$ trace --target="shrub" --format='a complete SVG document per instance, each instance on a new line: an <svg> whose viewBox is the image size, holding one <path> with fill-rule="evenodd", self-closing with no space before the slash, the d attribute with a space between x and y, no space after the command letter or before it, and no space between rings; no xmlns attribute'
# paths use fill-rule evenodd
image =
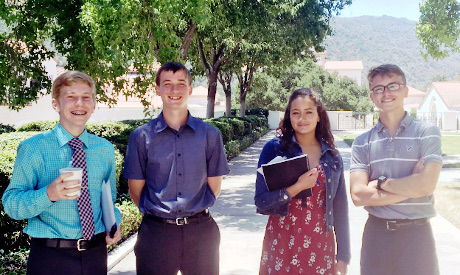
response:
<svg viewBox="0 0 460 275"><path fill-rule="evenodd" d="M120 122L112 121L106 121L102 122L88 122L86 125L88 132L97 136L102 137L108 139L117 136L121 133L126 129L130 127L129 125Z"/></svg>
<svg viewBox="0 0 460 275"><path fill-rule="evenodd" d="M132 235L136 233L139 227L142 220L142 216L134 202L131 201L129 195L123 193L118 199L119 203L116 203L116 206L120 211L122 215L121 232L122 238L119 243L121 243ZM114 248L118 245L114 244L116 245L108 246L109 250Z"/></svg>
<svg viewBox="0 0 460 275"><path fill-rule="evenodd" d="M224 146L226 154L228 160L230 160L240 154L240 142L236 140L234 140L225 144Z"/></svg>
<svg viewBox="0 0 460 275"><path fill-rule="evenodd" d="M260 108L256 108L254 109L246 110L245 114L248 115L254 115L261 116L265 116L266 120L268 117L269 113L268 109Z"/></svg>
<svg viewBox="0 0 460 275"><path fill-rule="evenodd" d="M7 254L4 254L4 252L0 251L0 274L26 274L27 258L28 260L29 250L27 249L21 249L20 251L16 252L11 252Z"/></svg>
<svg viewBox="0 0 460 275"><path fill-rule="evenodd" d="M232 127L233 133L232 139L234 140L239 139L244 135L245 131L245 123L241 120L240 120L235 117L218 117L220 118L216 118L213 120L221 121L228 124Z"/></svg>
<svg viewBox="0 0 460 275"><path fill-rule="evenodd" d="M256 108L254 109L250 109L245 111L245 116L251 115L264 116L266 117L264 118L268 118L269 112L269 110L264 108ZM231 109L231 116L235 116L239 115L239 109Z"/></svg>
<svg viewBox="0 0 460 275"><path fill-rule="evenodd" d="M0 123L0 134L5 133L11 132L15 132L16 130L15 128L9 125L5 125Z"/></svg>
<svg viewBox="0 0 460 275"><path fill-rule="evenodd" d="M222 139L224 144L225 144L233 139L233 130L231 125L223 120L213 119L206 119L205 122L217 128L221 133Z"/></svg>
<svg viewBox="0 0 460 275"><path fill-rule="evenodd" d="M17 131L21 131L19 132L26 131L45 131L53 129L57 124L59 122L56 120L43 120L41 121L37 121L24 124L17 128Z"/></svg>

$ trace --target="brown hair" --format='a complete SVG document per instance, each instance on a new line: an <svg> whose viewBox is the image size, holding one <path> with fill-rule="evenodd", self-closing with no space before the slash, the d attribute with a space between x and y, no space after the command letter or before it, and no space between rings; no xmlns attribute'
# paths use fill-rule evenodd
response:
<svg viewBox="0 0 460 275"><path fill-rule="evenodd" d="M86 84L91 88L93 100L96 101L96 91L95 84L92 78L88 75L82 72L76 71L68 71L58 76L54 81L52 87L52 98L57 99L59 99L58 98L60 94L60 89L64 86L70 86L75 83L80 82L82 82Z"/></svg>
<svg viewBox="0 0 460 275"><path fill-rule="evenodd" d="M162 72L165 71L173 71L173 73L175 73L180 70L182 70L186 73L188 80L188 84L190 85L192 84L192 80L190 71L182 64L177 62L167 62L160 67L156 74L156 78L155 81L157 85L160 85L160 77Z"/></svg>
<svg viewBox="0 0 460 275"><path fill-rule="evenodd" d="M280 143L283 150L289 150L293 145L292 139L294 135L294 130L291 123L290 116L291 107L293 101L299 97L309 97L314 103L317 108L318 115L320 120L317 125L315 131L315 136L317 140L322 141L329 145L333 148L335 148L334 142L334 138L330 128L330 124L326 109L318 94L307 88L302 88L292 92L288 104L286 108L284 117L279 126L277 130L277 136L281 139Z"/></svg>
<svg viewBox="0 0 460 275"><path fill-rule="evenodd" d="M371 84L371 83L375 77L379 75L392 76L396 75L397 76L401 76L403 82L402 84L406 85L406 78L404 73L397 65L389 64L385 64L378 66L371 69L368 74L367 78L369 83L369 88Z"/></svg>

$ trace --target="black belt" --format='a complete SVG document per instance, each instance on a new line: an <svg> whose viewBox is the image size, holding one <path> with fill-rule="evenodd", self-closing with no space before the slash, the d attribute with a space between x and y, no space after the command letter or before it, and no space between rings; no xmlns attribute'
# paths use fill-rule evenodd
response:
<svg viewBox="0 0 460 275"><path fill-rule="evenodd" d="M60 239L38 238L32 238L31 242L38 245L42 246L55 248L62 249L75 249L79 251L82 251L93 248L106 243L105 236L107 235L104 233L99 233L101 234L94 235L92 239L90 240L81 239L77 240L65 239Z"/></svg>
<svg viewBox="0 0 460 275"><path fill-rule="evenodd" d="M387 219L383 219L370 215L371 218L375 218L382 221L386 223L386 229L392 231L404 229L416 226L422 225L428 223L429 219L428 218L410 219L392 219L394 220Z"/></svg>
<svg viewBox="0 0 460 275"><path fill-rule="evenodd" d="M174 219L170 219L158 217L150 214L146 214L145 216L150 219L156 222L164 223L169 224L180 225L194 224L209 220L210 216L211 217L208 209L189 217L178 218Z"/></svg>

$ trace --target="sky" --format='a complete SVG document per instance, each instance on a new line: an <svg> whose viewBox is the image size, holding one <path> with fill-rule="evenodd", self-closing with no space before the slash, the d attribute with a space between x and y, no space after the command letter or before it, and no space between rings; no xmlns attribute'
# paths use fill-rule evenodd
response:
<svg viewBox="0 0 460 275"><path fill-rule="evenodd" d="M396 17L403 17L414 21L418 21L420 15L419 8L419 4L423 0L352 0L352 4L344 8L340 13L340 17L356 17L365 15L376 16L382 16L384 15Z"/></svg>

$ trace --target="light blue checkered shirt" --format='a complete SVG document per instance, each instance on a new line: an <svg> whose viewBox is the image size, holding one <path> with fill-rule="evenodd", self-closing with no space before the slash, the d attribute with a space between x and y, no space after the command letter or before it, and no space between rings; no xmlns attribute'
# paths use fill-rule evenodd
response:
<svg viewBox="0 0 460 275"><path fill-rule="evenodd" d="M77 200L63 200L51 202L47 195L47 188L59 175L59 169L66 167L72 167L71 159L73 151L67 143L74 137L59 124L54 129L32 137L19 144L13 175L9 185L3 196L3 204L5 212L11 217L18 220L28 219L28 224L23 231L30 236L37 238L52 238L75 239L82 238L82 230L78 211ZM104 232L105 228L102 220L101 197L101 185L103 180L110 180L113 201L116 199L116 173L114 149L113 145L105 139L89 134L86 130L78 137L83 141L86 158L88 175L88 182L96 233ZM117 224L121 223L121 212L115 208L115 213Z"/></svg>

